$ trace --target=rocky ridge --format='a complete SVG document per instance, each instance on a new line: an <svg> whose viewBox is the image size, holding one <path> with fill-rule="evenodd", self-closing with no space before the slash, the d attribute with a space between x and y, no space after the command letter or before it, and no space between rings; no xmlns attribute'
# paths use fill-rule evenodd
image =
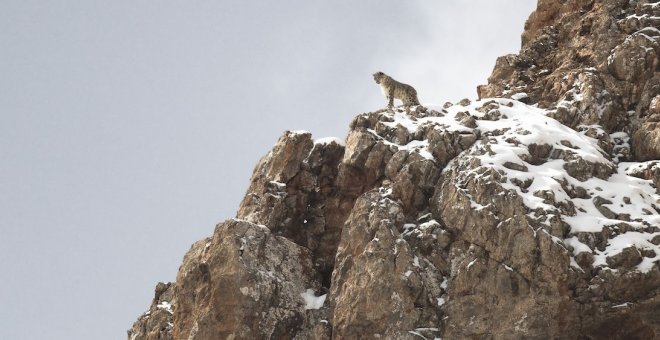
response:
<svg viewBox="0 0 660 340"><path fill-rule="evenodd" d="M598 124L608 132L624 131L632 137L635 147L631 150L637 160L650 160L660 158L660 97L660 78L658 74L660 45L660 5L657 1L613 0L569 0L559 1L539 0L537 10L532 13L525 26L520 53L503 56L497 59L495 68L487 84L478 87L479 97L506 97L522 100L550 110L550 115L570 127L575 128L581 124L587 125Z"/></svg>
<svg viewBox="0 0 660 340"><path fill-rule="evenodd" d="M656 1L541 1L526 25L521 53L499 58L488 85L479 87L480 100L409 109L381 110L355 116L345 142L334 138L314 140L308 132L285 132L271 151L258 162L236 217L218 225L212 236L194 244L184 258L175 283L159 284L151 307L129 329L129 339L351 339L486 338L649 339L660 336L660 322L655 314L660 305L660 160L657 123L660 118L657 35L660 6Z"/></svg>

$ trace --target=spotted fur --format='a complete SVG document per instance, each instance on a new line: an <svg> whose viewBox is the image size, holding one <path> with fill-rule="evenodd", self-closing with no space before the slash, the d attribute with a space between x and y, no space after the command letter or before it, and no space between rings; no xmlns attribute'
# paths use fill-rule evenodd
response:
<svg viewBox="0 0 660 340"><path fill-rule="evenodd" d="M380 85L382 93L385 95L388 101L388 107L393 107L393 100L398 99L402 101L403 105L407 107L420 104L418 99L416 90L411 86L397 81L382 72L376 72L373 76L376 83Z"/></svg>

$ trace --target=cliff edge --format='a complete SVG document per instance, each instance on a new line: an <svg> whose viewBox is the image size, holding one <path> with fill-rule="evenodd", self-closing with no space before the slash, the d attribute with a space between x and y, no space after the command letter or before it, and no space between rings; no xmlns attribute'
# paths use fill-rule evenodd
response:
<svg viewBox="0 0 660 340"><path fill-rule="evenodd" d="M487 85L478 87L479 100L362 113L353 119L346 139L314 139L309 132L284 132L271 151L258 162L236 217L219 224L211 237L196 242L185 256L174 283L158 283L153 303L128 332L128 339L474 339L651 339L660 337L660 266L660 83L658 57L660 38L660 3L652 1L557 1L541 0L526 24L521 53L499 58Z"/></svg>

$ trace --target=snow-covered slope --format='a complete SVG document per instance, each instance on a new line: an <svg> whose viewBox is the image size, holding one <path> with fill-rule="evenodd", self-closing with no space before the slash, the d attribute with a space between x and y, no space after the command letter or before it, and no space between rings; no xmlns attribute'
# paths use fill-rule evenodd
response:
<svg viewBox="0 0 660 340"><path fill-rule="evenodd" d="M401 112L382 113L390 122L381 123L390 130L379 134L373 129L367 130L398 149L417 152L426 159L433 159L428 139L421 138L402 145L388 139L397 128L404 127L412 137L429 128L446 132L476 132L482 138L462 156L455 160L470 165L464 167L464 178L478 181L492 173L484 168L499 172L499 182L503 190L499 195L517 195L528 209L527 217L540 226L550 227L550 217L555 216L570 227L567 235L555 239L577 255L582 252L592 253L594 267L609 268L606 257L613 257L630 246L648 255L635 267L642 272L649 271L660 256L660 248L657 244L660 237L660 198L650 181L628 175L627 168L642 167L645 163L619 162L602 149L601 145L613 150L615 141L627 141L625 133L616 133L613 138L596 125L579 127L580 133L548 116L549 111L510 99L482 99L466 105L429 106L421 119ZM583 233L607 233L607 242L598 246L582 242L578 236ZM482 209L490 203L486 201L478 202L472 199L474 209ZM470 128L458 122L474 126ZM572 264L580 268L573 259Z"/></svg>

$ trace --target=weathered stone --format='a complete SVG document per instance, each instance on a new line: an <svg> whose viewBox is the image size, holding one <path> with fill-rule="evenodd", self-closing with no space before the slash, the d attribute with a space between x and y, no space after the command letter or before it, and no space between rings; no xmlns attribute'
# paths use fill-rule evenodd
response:
<svg viewBox="0 0 660 340"><path fill-rule="evenodd" d="M403 208L383 194L388 188L383 189L371 191L359 198L347 222L337 254L337 263L333 276L333 282L342 282L332 286L330 294L332 298L333 314L333 338L348 339L370 337L380 337L392 339L406 339L410 337L408 331L420 328L437 328L443 315L436 299L442 297L442 274L429 262L422 262L407 242L401 238L399 231L404 221Z"/></svg>
<svg viewBox="0 0 660 340"><path fill-rule="evenodd" d="M638 1L630 4L624 1L588 1L570 0L561 2L542 0L527 22L523 36L523 45L518 55L507 55L498 59L487 85L478 86L478 97L509 97L522 91L535 103L544 108L555 108L554 117L572 128L582 124L600 124L607 132L626 131L633 135L649 110L651 100L660 93L658 82L658 69L660 46L660 34L657 28L660 21L660 8L649 1ZM657 159L640 150L635 156L637 160Z"/></svg>
<svg viewBox="0 0 660 340"><path fill-rule="evenodd" d="M633 154L637 160L641 161L654 160L660 160L660 122L645 122L637 129L632 138Z"/></svg>
<svg viewBox="0 0 660 340"><path fill-rule="evenodd" d="M615 268L621 268L619 267L627 268L631 268L637 265L642 261L642 257L639 251L635 246L625 248L622 252L621 252L613 256L607 257L607 262L610 267Z"/></svg>
<svg viewBox="0 0 660 340"><path fill-rule="evenodd" d="M528 170L528 169L525 165L511 162L509 162L508 161L504 163L503 166L509 169L515 170L523 172L527 172Z"/></svg>
<svg viewBox="0 0 660 340"><path fill-rule="evenodd" d="M466 117L460 121L461 124L467 127L471 128L475 128L478 126L474 117Z"/></svg>
<svg viewBox="0 0 660 340"><path fill-rule="evenodd" d="M611 219L616 219L616 214L606 207L604 205L608 204L612 204L612 202L599 196L595 196L593 200L594 204L600 213L604 216Z"/></svg>
<svg viewBox="0 0 660 340"><path fill-rule="evenodd" d="M160 282L155 289L155 295L149 310L139 317L128 332L128 338L132 340L173 340L173 310L175 307L175 298L173 284Z"/></svg>
<svg viewBox="0 0 660 340"><path fill-rule="evenodd" d="M313 314L305 310L305 302L301 294L308 289L319 291L321 287L320 280L313 269L312 252L284 238L275 236L265 227L239 220L229 220L217 226L212 238L195 243L185 257L177 277L175 292L177 299L174 314L174 339L255 338L270 338L293 337L305 327L307 322L313 322Z"/></svg>

